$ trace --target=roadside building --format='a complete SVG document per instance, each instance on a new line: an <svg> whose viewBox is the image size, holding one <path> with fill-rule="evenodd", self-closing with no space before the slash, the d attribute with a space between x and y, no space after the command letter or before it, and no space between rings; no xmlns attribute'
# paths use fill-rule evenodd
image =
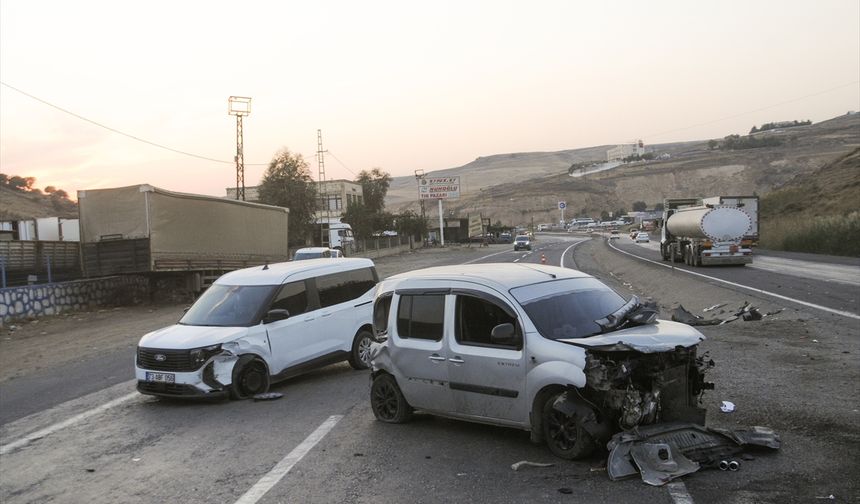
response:
<svg viewBox="0 0 860 504"><path fill-rule="evenodd" d="M607 151L607 161L621 160L630 156L637 155L641 156L646 152L642 140L637 141L639 142L628 144L621 144Z"/></svg>
<svg viewBox="0 0 860 504"><path fill-rule="evenodd" d="M314 215L315 219L326 219L330 218L339 220L348 206L352 204L363 204L363 190L360 184L344 179L338 179L321 182L315 182L319 201L318 207ZM260 202L258 186L245 186L245 200L251 202ZM236 199L236 187L226 188L226 199Z"/></svg>

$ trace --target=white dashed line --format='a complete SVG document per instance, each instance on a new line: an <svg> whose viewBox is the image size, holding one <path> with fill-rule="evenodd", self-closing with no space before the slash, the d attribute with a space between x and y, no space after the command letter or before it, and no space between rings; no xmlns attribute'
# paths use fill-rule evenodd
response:
<svg viewBox="0 0 860 504"><path fill-rule="evenodd" d="M0 446L0 455L4 455L30 443L33 441L43 438L92 416L98 414L118 405L137 397L142 397L138 392L133 392L112 400L99 406L83 412L58 423L37 431L10 443Z"/></svg>
<svg viewBox="0 0 860 504"><path fill-rule="evenodd" d="M259 481L237 500L235 504L253 504L258 501L276 484L320 441L324 438L343 417L342 415L332 415L325 421L299 445L295 448L268 473L262 477Z"/></svg>
<svg viewBox="0 0 860 504"><path fill-rule="evenodd" d="M842 316L849 318L860 320L860 315L845 311L830 308L785 296L775 293L737 283L706 275L696 272L680 268L676 268L672 265L666 264L641 257L615 247L610 241L608 244L612 249L640 260L673 270L729 285L761 294L788 301L812 308Z"/></svg>

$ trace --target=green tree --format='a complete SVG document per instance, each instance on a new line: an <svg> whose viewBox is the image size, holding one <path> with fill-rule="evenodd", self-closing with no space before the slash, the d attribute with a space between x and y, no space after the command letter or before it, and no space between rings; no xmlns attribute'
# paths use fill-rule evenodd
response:
<svg viewBox="0 0 860 504"><path fill-rule="evenodd" d="M427 234L428 227L426 219L422 219L415 211L408 210L395 216L396 224L396 229L398 233L414 237L416 240L420 240L422 236Z"/></svg>
<svg viewBox="0 0 860 504"><path fill-rule="evenodd" d="M289 240L291 245L302 244L306 241L312 228L314 213L317 206L317 198L316 187L311 177L310 171L307 163L300 154L294 154L285 148L276 154L269 164L259 185L258 192L260 201L264 203L289 208Z"/></svg>
<svg viewBox="0 0 860 504"><path fill-rule="evenodd" d="M632 204L632 210L637 212L641 212L646 210L647 208L647 204L643 201L637 201Z"/></svg>
<svg viewBox="0 0 860 504"><path fill-rule="evenodd" d="M382 213L384 209L384 201L391 182L391 175L378 168L373 168L371 171L363 170L357 175L356 182L362 186L363 192L364 206L374 213Z"/></svg>
<svg viewBox="0 0 860 504"><path fill-rule="evenodd" d="M602 212L601 210L600 219L602 221L608 221L610 218L609 212L605 210L603 210Z"/></svg>
<svg viewBox="0 0 860 504"><path fill-rule="evenodd" d="M718 141L714 139L712 139L708 141L708 150L713 150L717 149L718 145Z"/></svg>

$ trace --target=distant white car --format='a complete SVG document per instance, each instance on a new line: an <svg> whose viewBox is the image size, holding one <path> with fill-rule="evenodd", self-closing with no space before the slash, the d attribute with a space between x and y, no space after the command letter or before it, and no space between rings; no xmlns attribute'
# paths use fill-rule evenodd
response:
<svg viewBox="0 0 860 504"><path fill-rule="evenodd" d="M218 278L190 308L177 324L147 334L140 339L135 360L135 371L138 391L144 394L173 397L210 397L225 396L240 399L266 392L270 384L330 364L346 360L357 370L369 367L372 338L371 305L378 276L371 259L347 258L336 261L322 259L272 264L230 272Z"/></svg>
<svg viewBox="0 0 860 504"><path fill-rule="evenodd" d="M640 232L636 235L635 240L636 243L640 243L642 242L646 243L650 242L650 238L647 232Z"/></svg>
<svg viewBox="0 0 860 504"><path fill-rule="evenodd" d="M294 254L293 259L294 261L321 258L342 258L343 256L342 252L337 249L332 249L325 247L309 247L298 249Z"/></svg>
<svg viewBox="0 0 860 504"><path fill-rule="evenodd" d="M609 240L615 239L620 239L621 236L619 231L615 230L614 230L610 232Z"/></svg>

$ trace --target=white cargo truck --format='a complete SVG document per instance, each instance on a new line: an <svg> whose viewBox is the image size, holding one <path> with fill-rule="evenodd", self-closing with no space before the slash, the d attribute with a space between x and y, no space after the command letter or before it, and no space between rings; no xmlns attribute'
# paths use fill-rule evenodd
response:
<svg viewBox="0 0 860 504"><path fill-rule="evenodd" d="M663 223L660 248L663 261L683 262L691 266L716 265L742 265L752 263L753 258L751 249L743 244L744 237L749 235L752 224L752 217L740 207L725 205L701 205L700 199L665 199L664 204Z"/></svg>

